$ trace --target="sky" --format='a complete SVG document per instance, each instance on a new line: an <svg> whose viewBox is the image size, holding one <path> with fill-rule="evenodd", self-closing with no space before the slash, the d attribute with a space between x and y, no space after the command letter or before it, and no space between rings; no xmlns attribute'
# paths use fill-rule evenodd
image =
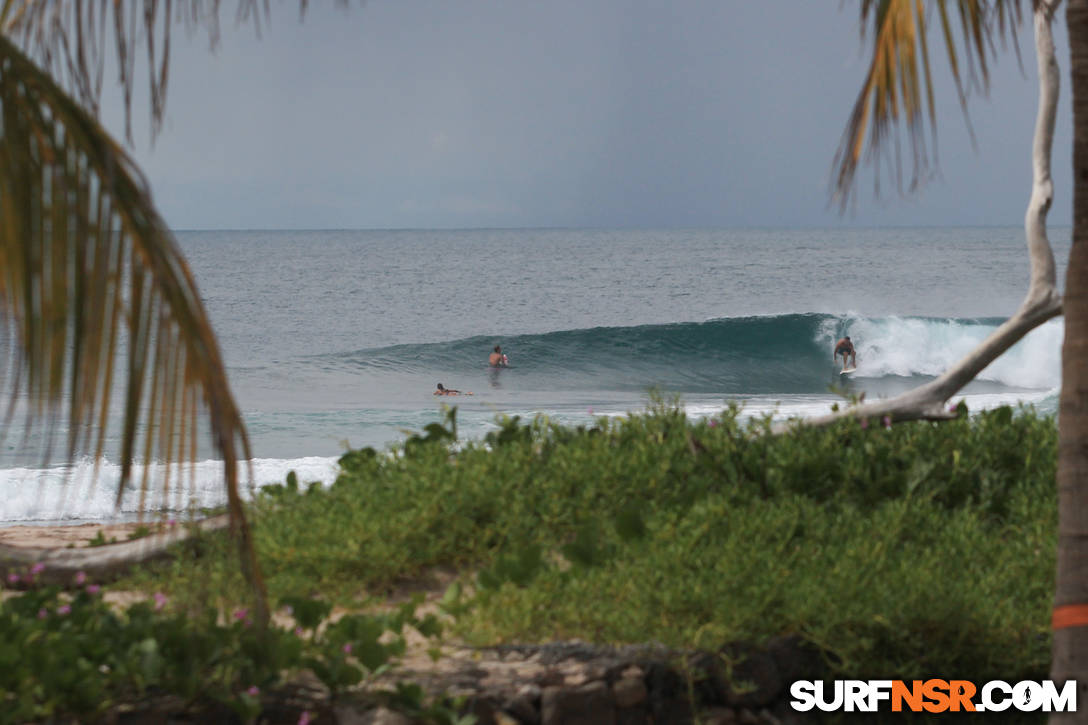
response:
<svg viewBox="0 0 1088 725"><path fill-rule="evenodd" d="M152 145L145 101L134 102L134 155L150 182L155 202L173 229L275 229L556 227L674 228L1021 225L1031 188L1031 147L1037 92L1031 23L1019 33L1022 68L1011 47L999 55L987 96L973 91L968 108L975 142L967 132L939 37L930 33L939 108L939 172L918 192L901 194L886 184L874 198L872 168L862 170L854 211L842 215L828 200L831 162L866 69L856 2L705 0L550 0L544 3L501 0L372 0L340 10L329 0L313 1L303 22L292 0L282 0L258 38L252 26L235 27L232 10L224 9L222 41L213 54L204 35L174 34L165 124ZM1054 226L1071 224L1071 120L1064 12L1055 25L1063 82L1054 149L1055 199L1049 219ZM107 92L102 119L118 137L124 129L118 93Z"/></svg>

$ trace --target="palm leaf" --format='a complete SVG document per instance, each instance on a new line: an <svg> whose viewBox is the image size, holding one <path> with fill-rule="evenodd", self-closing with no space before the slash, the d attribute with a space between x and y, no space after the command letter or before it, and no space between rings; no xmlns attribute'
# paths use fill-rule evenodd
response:
<svg viewBox="0 0 1088 725"><path fill-rule="evenodd" d="M857 170L864 157L875 165L875 187L879 194L882 162L889 164L888 172L901 190L903 185L902 151L897 130L902 126L907 132L912 162L909 186L913 191L935 168L937 147L936 111L927 38L928 26L933 23L922 0L861 0L860 13L863 38L872 32L872 53L865 79L851 113L833 163L832 198L844 209L852 195ZM940 27L952 76L965 117L969 89L988 91L990 59L996 52L995 40L1011 41L1019 57L1015 30L1022 20L1020 0L959 0L951 10L949 0L934 0L930 7ZM961 40L957 43L954 25L959 24ZM930 122L928 136L925 129L925 116Z"/></svg>
<svg viewBox="0 0 1088 725"><path fill-rule="evenodd" d="M93 446L97 460L103 450L117 375L123 375L121 437L121 495L131 482L133 461L139 451L145 460L174 458L174 451L195 456L196 417L204 417L216 452L223 458L229 511L243 551L243 569L259 593L258 608L264 610L263 592L239 496L239 462L251 458L246 431L228 385L218 347L189 269L165 225L153 207L146 185L134 163L98 123L7 37L0 35L0 328L7 345L13 398L25 392L27 427L44 426L48 443L61 420L66 424L69 458L83 445ZM173 483L168 468L163 487L183 485L180 467ZM151 485L146 473L140 482L141 506ZM117 364L124 343L124 365Z"/></svg>
<svg viewBox="0 0 1088 725"><path fill-rule="evenodd" d="M0 12L0 32L19 43L38 64L94 115L98 114L106 54L112 50L115 54L125 113L127 139L132 140L131 111L137 56L144 55L148 66L152 137L161 126L167 89L172 21L183 22L190 30L199 25L206 27L212 46L219 41L219 0L187 0L175 4L173 0L135 0L128 2L100 0L5 0ZM239 0L239 16L259 16L254 12L257 0Z"/></svg>
<svg viewBox="0 0 1088 725"><path fill-rule="evenodd" d="M132 95L139 58L147 63L151 137L155 137L161 127L167 96L169 61L173 26L180 23L190 35L199 27L206 31L209 44L213 49L220 40L220 0L40 0L0 0L0 32L15 40L44 69L94 116L98 115L106 53L114 52L123 98L127 140L132 141ZM236 0L235 17L239 24L251 24L260 35L262 19L267 22L271 15L270 0ZM304 16L309 6L308 0L300 0L300 14ZM349 0L336 0L336 6L346 7Z"/></svg>

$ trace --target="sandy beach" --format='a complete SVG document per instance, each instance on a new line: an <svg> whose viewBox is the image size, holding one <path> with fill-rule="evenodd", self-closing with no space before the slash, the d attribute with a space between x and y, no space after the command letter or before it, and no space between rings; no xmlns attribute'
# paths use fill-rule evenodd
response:
<svg viewBox="0 0 1088 725"><path fill-rule="evenodd" d="M111 524L89 523L71 525L22 525L0 528L0 544L24 547L43 548L80 548L86 546L101 533L102 537L108 542L115 538L117 542L127 541L130 534L142 525L154 528L157 524L141 524L137 522Z"/></svg>

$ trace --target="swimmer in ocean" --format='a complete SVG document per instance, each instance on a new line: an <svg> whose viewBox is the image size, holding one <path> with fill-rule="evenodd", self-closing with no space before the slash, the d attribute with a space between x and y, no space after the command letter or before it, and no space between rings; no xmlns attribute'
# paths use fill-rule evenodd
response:
<svg viewBox="0 0 1088 725"><path fill-rule="evenodd" d="M437 383L437 389L433 393L433 395L473 395L473 392L463 392L458 390L445 388L441 382Z"/></svg>
<svg viewBox="0 0 1088 725"><path fill-rule="evenodd" d="M489 357L488 365L493 368L506 367L508 366L508 360L506 355L502 353L501 346L496 345Z"/></svg>

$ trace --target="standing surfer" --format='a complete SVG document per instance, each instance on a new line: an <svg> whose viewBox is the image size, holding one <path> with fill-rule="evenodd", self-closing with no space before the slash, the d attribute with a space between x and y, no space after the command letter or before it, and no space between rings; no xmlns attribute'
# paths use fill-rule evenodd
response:
<svg viewBox="0 0 1088 725"><path fill-rule="evenodd" d="M836 342L833 355L833 360L837 362L837 358L841 354L843 358L843 370L847 370L847 358L850 357L850 368L856 368L856 351L853 344L849 336L845 336Z"/></svg>

